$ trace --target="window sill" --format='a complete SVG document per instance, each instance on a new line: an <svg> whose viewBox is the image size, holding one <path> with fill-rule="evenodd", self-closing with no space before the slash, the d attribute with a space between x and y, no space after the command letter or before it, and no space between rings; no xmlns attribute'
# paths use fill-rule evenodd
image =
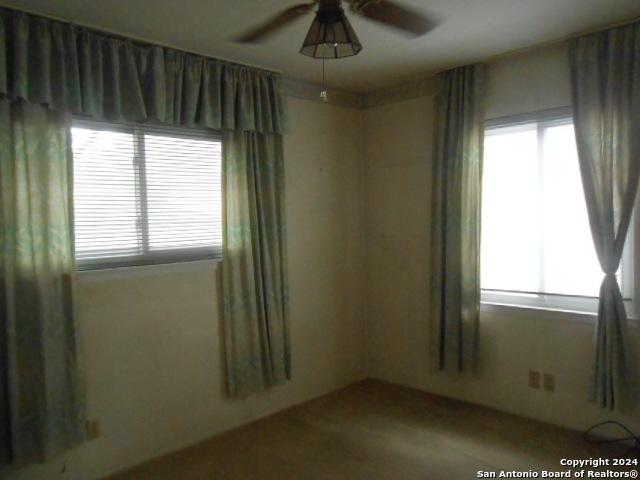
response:
<svg viewBox="0 0 640 480"><path fill-rule="evenodd" d="M177 273L195 272L210 271L214 272L218 267L222 260L198 260L196 261L190 261L171 263L108 268L77 271L76 275L79 282L86 283L136 278Z"/></svg>
<svg viewBox="0 0 640 480"><path fill-rule="evenodd" d="M481 313L485 313L490 314L494 313L503 314L507 313L516 314L521 314L538 317L544 319L559 319L582 322L583 323L595 323L597 316L595 313L565 309L559 309L547 307L540 307L528 305L521 305L483 301L481 304Z"/></svg>
<svg viewBox="0 0 640 480"><path fill-rule="evenodd" d="M522 315L547 320L557 320L589 324L594 326L597 319L596 313L563 309L546 308L524 305L509 304L483 301L481 304L481 314L516 315ZM628 327L636 329L640 329L640 322L637 316L628 315Z"/></svg>

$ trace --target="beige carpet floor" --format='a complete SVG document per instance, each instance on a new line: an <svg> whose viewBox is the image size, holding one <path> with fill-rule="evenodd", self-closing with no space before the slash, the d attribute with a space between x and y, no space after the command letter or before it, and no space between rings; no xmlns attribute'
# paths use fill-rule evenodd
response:
<svg viewBox="0 0 640 480"><path fill-rule="evenodd" d="M559 465L560 458L583 458L618 455L623 451L621 446L596 446L582 441L580 434L493 410L447 399L372 380L368 380L342 390L274 415L181 451L159 458L113 478L119 480L222 480L255 479L267 480L300 479L352 480L475 479L478 471L521 470L567 470Z"/></svg>

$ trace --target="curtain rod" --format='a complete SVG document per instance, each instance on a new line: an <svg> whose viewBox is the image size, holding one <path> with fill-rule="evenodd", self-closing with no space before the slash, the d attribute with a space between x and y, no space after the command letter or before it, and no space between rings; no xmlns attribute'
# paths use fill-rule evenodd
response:
<svg viewBox="0 0 640 480"><path fill-rule="evenodd" d="M151 46L157 46L174 50L183 53L200 56L213 60L220 60L234 65L253 68L275 73L283 75L282 71L262 66L242 62L221 57L215 57L211 55L192 50L187 50L173 45L151 40L141 37L99 27L89 24L82 24L65 18L39 12L24 8L7 5L0 0L0 8L43 18L59 22L68 24L75 27L82 28L95 33L115 37L122 39L129 40Z"/></svg>

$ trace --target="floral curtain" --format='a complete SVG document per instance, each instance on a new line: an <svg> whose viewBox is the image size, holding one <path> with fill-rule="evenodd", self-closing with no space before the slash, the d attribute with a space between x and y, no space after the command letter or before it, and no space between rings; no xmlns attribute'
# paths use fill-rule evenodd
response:
<svg viewBox="0 0 640 480"><path fill-rule="evenodd" d="M41 106L20 101L12 103L3 98L0 102L0 178L2 193L0 216L0 261L2 290L0 316L5 361L2 365L5 395L2 416L9 430L2 432L0 450L4 459L17 463L39 461L80 442L84 437L84 401L79 375L72 295L73 257L72 253L71 166L69 153L68 116L51 112Z"/></svg>
<svg viewBox="0 0 640 480"><path fill-rule="evenodd" d="M286 107L279 74L220 61L167 48L137 42L6 9L0 9L0 94L12 100L21 99L57 110L113 121L138 122L155 121L172 125L270 133L283 133L286 128Z"/></svg>
<svg viewBox="0 0 640 480"><path fill-rule="evenodd" d="M281 136L248 132L228 132L224 138L225 151L223 179L223 188L234 195L227 195L224 212L224 252L223 271L225 334L227 349L227 386L231 396L243 396L283 382L291 376L291 360L288 325L285 210L284 205L284 169Z"/></svg>
<svg viewBox="0 0 640 480"><path fill-rule="evenodd" d="M630 376L626 327L627 319L624 303L616 277L625 244L640 179L640 21L624 26L570 40L569 48L574 119L581 174L593 240L598 258L604 274L600 290L595 343L595 362L592 395L592 400L604 408L614 409L626 393L630 393L633 380Z"/></svg>
<svg viewBox="0 0 640 480"><path fill-rule="evenodd" d="M480 232L483 138L483 65L470 65L445 72L442 76L442 86L437 98L436 146L432 174L431 275L431 337L433 364L439 370L472 371L475 366L477 353L480 299Z"/></svg>
<svg viewBox="0 0 640 480"><path fill-rule="evenodd" d="M73 241L71 159L68 136L71 114L116 122L156 123L223 130L229 144L225 146L225 209L229 227L225 229L226 248L224 261L225 343L231 396L259 390L290 377L290 359L286 305L286 254L283 217L282 136L286 129L286 105L279 74L139 42L0 7L0 172L2 184L0 283L0 463L39 461L80 442L84 435L84 411L73 314Z"/></svg>

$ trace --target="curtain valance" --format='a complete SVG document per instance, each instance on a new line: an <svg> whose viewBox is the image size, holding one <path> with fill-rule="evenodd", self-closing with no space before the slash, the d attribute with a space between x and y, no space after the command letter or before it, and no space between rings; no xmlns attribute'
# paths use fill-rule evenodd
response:
<svg viewBox="0 0 640 480"><path fill-rule="evenodd" d="M0 10L0 95L13 100L21 99L54 109L114 121L144 122L153 121L174 125L267 133L284 133L286 113L281 74L243 66L154 45L145 44L4 8Z"/></svg>

